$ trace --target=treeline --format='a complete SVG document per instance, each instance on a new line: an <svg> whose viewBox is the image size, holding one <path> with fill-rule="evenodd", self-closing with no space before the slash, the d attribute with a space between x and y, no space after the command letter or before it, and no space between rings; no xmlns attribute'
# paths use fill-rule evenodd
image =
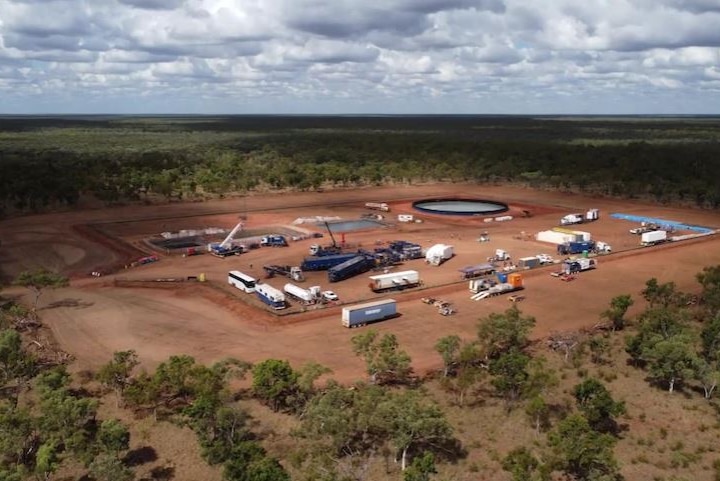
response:
<svg viewBox="0 0 720 481"><path fill-rule="evenodd" d="M150 196L193 198L264 188L316 189L327 185L352 185L426 181L521 182L539 187L578 190L601 195L650 198L660 202L683 202L711 208L720 206L720 119L682 119L560 120L505 117L419 117L336 117L114 118L0 119L0 208L7 212L37 211L51 205L75 205L82 195L91 195L109 204L142 200Z"/></svg>

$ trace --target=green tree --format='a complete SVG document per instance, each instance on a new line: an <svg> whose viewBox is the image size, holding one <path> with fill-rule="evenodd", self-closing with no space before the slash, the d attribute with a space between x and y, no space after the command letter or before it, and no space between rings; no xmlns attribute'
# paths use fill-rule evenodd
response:
<svg viewBox="0 0 720 481"><path fill-rule="evenodd" d="M132 481L135 477L134 473L115 456L109 453L102 453L95 458L89 466L89 470L93 478L98 481Z"/></svg>
<svg viewBox="0 0 720 481"><path fill-rule="evenodd" d="M519 447L514 449L506 455L502 462L503 469L512 475L512 481L523 481L544 480L549 478L544 471L543 467L536 457L525 447Z"/></svg>
<svg viewBox="0 0 720 481"><path fill-rule="evenodd" d="M698 273L696 277L703 288L701 295L702 302L712 315L716 315L720 314L720 265L705 267L702 272Z"/></svg>
<svg viewBox="0 0 720 481"><path fill-rule="evenodd" d="M579 414L575 414L567 417L559 423L556 429L549 434L548 442L553 451L554 458L552 463L555 470L561 470L573 479L584 481L588 481L600 479L620 479L616 461L613 455L613 448L616 441L614 437L608 434L600 433L592 429L585 417Z"/></svg>
<svg viewBox="0 0 720 481"><path fill-rule="evenodd" d="M652 278L646 282L646 286L641 293L644 299L650 304L650 308L661 307L665 308L672 307L682 307L686 305L689 296L677 290L674 282L669 282L660 284L656 278Z"/></svg>
<svg viewBox="0 0 720 481"><path fill-rule="evenodd" d="M716 364L716 363L720 362L720 311L706 324L704 326L700 333L700 337L702 349L702 356L710 363Z"/></svg>
<svg viewBox="0 0 720 481"><path fill-rule="evenodd" d="M435 350L439 353L443 360L443 376L446 377L450 375L455 365L457 364L460 352L461 340L459 336L451 335L442 338L435 344Z"/></svg>
<svg viewBox="0 0 720 481"><path fill-rule="evenodd" d="M127 427L119 420L114 419L102 421L97 434L97 440L102 452L112 454L119 458L120 453L129 449L130 434Z"/></svg>
<svg viewBox="0 0 720 481"><path fill-rule="evenodd" d="M102 384L114 390L116 394L116 401L119 406L119 404L125 389L130 383L132 372L139 362L136 352L134 350L120 351L113 353L113 360L101 367L95 378Z"/></svg>
<svg viewBox="0 0 720 481"><path fill-rule="evenodd" d="M686 335L676 335L647 347L643 352L643 358L647 360L651 377L657 382L668 385L668 392L673 392L676 385L693 376L697 363L697 358L691 340Z"/></svg>
<svg viewBox="0 0 720 481"><path fill-rule="evenodd" d="M526 347L529 335L536 322L534 318L529 316L523 316L521 312L516 305L515 305L501 314L497 313L493 313L480 321L478 328L478 337L482 346L484 346L486 355L490 358L494 358L511 349L520 350Z"/></svg>
<svg viewBox="0 0 720 481"><path fill-rule="evenodd" d="M416 456L410 466L404 471L403 476L404 481L430 481L431 475L437 473L434 456L431 452L426 452L421 456Z"/></svg>
<svg viewBox="0 0 720 481"><path fill-rule="evenodd" d="M676 309L659 307L655 307L647 310L640 315L637 335L633 336L627 338L626 346L626 350L636 363L643 363L647 362L646 354L659 342L678 335L684 335L689 331L685 313Z"/></svg>
<svg viewBox="0 0 720 481"><path fill-rule="evenodd" d="M580 410L586 418L593 429L602 432L615 432L617 429L615 418L625 413L626 411L624 403L613 399L611 394L601 382L593 378L589 378L574 387L573 394Z"/></svg>
<svg viewBox="0 0 720 481"><path fill-rule="evenodd" d="M21 272L13 282L14 285L25 287L31 291L34 295L33 302L33 311L37 310L38 303L44 289L49 288L53 289L68 286L69 280L63 276L45 269L37 269L39 270Z"/></svg>
<svg viewBox="0 0 720 481"><path fill-rule="evenodd" d="M447 421L443 412L437 405L424 399L418 391L411 390L402 392L389 397L390 406L389 407L390 417L392 421L391 434L393 443L400 453L401 469L405 471L407 464L408 451L416 445L429 446L436 444L444 445L452 440L452 427Z"/></svg>
<svg viewBox="0 0 720 481"><path fill-rule="evenodd" d="M545 400L541 395L536 395L529 400L526 406L525 411L528 417L532 422L536 432L538 434L543 427L548 425L550 409Z"/></svg>
<svg viewBox="0 0 720 481"><path fill-rule="evenodd" d="M711 363L702 358L697 358L694 370L694 377L700 384L703 387L705 399L710 399L712 396L720 380L720 370L717 363Z"/></svg>
<svg viewBox="0 0 720 481"><path fill-rule="evenodd" d="M36 429L36 419L31 416L30 412L26 409L17 408L14 403L0 401L0 473L2 469L2 460L7 460L8 465L22 466L31 464L34 455L37 448L36 444L39 439Z"/></svg>
<svg viewBox="0 0 720 481"><path fill-rule="evenodd" d="M509 407L519 399L525 388L529 375L527 369L530 359L527 355L514 348L501 355L490 363L489 372L494 376L491 382L495 388L499 396L503 397L507 402Z"/></svg>
<svg viewBox="0 0 720 481"><path fill-rule="evenodd" d="M10 387L14 393L13 398L15 403L22 387L37 374L38 370L37 364L35 358L23 348L20 334L16 331L12 329L7 329L0 332L0 390ZM11 382L15 386L8 386Z"/></svg>
<svg viewBox="0 0 720 481"><path fill-rule="evenodd" d="M255 365L252 370L253 379L252 386L255 396L262 400L267 404L275 411L288 408L292 405L292 401L299 391L298 381L301 375L294 371L288 362L274 359L270 359Z"/></svg>
<svg viewBox="0 0 720 481"><path fill-rule="evenodd" d="M61 464L58 456L58 445L56 441L47 441L38 448L35 465L35 474L44 480L48 480Z"/></svg>
<svg viewBox="0 0 720 481"><path fill-rule="evenodd" d="M610 302L610 308L603 312L602 317L608 319L612 324L614 330L620 330L624 329L626 321L625 320L625 315L634 302L631 296L626 294L627 295L620 295L613 298Z"/></svg>
<svg viewBox="0 0 720 481"><path fill-rule="evenodd" d="M401 383L409 381L412 372L410 356L404 351L400 349L396 336L392 334L386 334L378 339L378 333L374 329L352 337L353 350L355 354L363 358L366 364L366 369L372 383L385 384L394 382Z"/></svg>
<svg viewBox="0 0 720 481"><path fill-rule="evenodd" d="M608 364L612 363L611 352L611 345L607 337L603 336L593 336L587 341L587 345L590 351L591 361L596 364Z"/></svg>

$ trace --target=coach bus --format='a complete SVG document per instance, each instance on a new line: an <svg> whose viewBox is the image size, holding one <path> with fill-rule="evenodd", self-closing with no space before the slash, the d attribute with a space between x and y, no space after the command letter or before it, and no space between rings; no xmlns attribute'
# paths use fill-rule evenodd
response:
<svg viewBox="0 0 720 481"><path fill-rule="evenodd" d="M250 293L255 292L256 284L256 279L238 271L230 271L228 275L228 280L229 284L245 292Z"/></svg>

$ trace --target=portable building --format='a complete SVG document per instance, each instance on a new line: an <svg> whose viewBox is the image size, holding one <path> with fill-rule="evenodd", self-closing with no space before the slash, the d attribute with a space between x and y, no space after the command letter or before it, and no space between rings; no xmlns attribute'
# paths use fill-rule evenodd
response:
<svg viewBox="0 0 720 481"><path fill-rule="evenodd" d="M556 245L563 244L567 242L574 242L575 238L573 235L555 231L553 230L548 230L536 233L536 240L543 242L551 243Z"/></svg>

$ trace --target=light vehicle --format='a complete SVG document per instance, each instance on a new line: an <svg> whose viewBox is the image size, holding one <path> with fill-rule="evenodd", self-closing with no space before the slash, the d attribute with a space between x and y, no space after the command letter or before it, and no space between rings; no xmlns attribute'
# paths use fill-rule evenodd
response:
<svg viewBox="0 0 720 481"><path fill-rule="evenodd" d="M328 301L335 301L339 300L339 298L337 294L333 291L323 291L321 295L322 295L323 299L327 300Z"/></svg>

